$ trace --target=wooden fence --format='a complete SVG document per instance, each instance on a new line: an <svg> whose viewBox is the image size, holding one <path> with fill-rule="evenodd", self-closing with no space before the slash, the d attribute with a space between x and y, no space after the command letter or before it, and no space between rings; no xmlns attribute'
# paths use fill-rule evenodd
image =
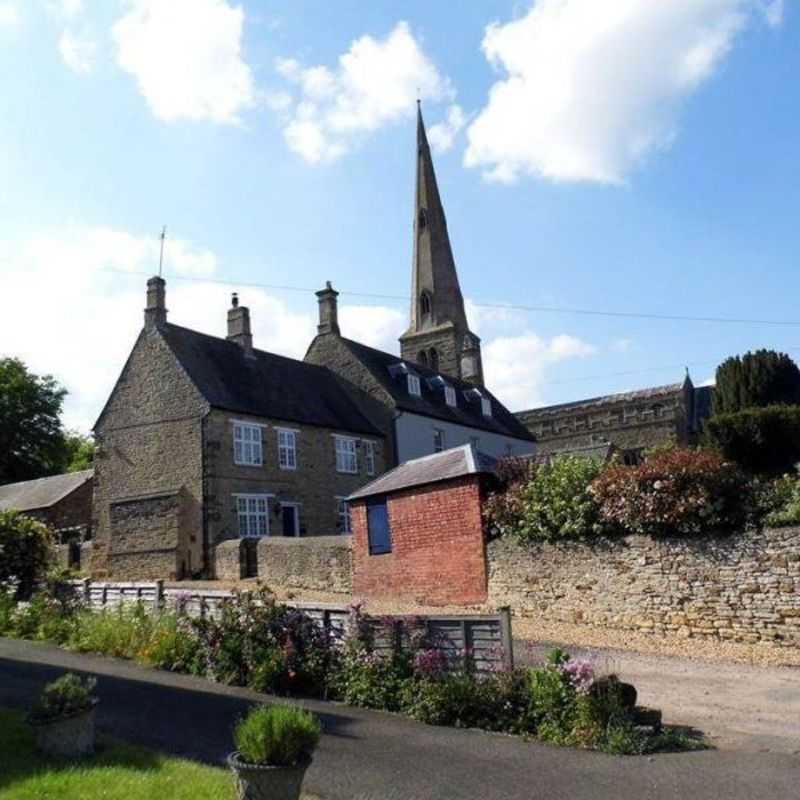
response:
<svg viewBox="0 0 800 800"><path fill-rule="evenodd" d="M482 673L513 666L513 643L509 608L504 608L495 614L475 615L432 615L367 617L377 632L375 639L376 650L387 652L408 640L413 633L422 629L430 646L445 651L451 662L467 665ZM106 582L85 580L70 582L86 605L96 611L132 603L140 603L154 609L174 609L193 617L217 617L223 603L234 594L228 590L166 587L163 581L149 582ZM287 605L303 612L323 627L335 641L343 641L351 624L353 609L347 605L282 601Z"/></svg>

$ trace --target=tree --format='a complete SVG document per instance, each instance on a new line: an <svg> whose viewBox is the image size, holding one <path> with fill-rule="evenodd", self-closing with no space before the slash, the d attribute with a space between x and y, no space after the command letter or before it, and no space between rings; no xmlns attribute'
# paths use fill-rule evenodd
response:
<svg viewBox="0 0 800 800"><path fill-rule="evenodd" d="M742 356L736 356L729 358L718 367L716 373L716 387L714 397L714 414L737 412L749 408L765 407L776 404L800 405L800 370L792 359L786 354L763 349L755 352L749 352Z"/></svg>
<svg viewBox="0 0 800 800"><path fill-rule="evenodd" d="M64 468L66 461L66 442L60 419L60 415L66 390L51 376L38 376L28 371L21 360L13 358L0 359L0 484L32 479L57 473Z"/></svg>
<svg viewBox="0 0 800 800"><path fill-rule="evenodd" d="M27 600L32 593L37 582L43 578L50 566L53 552L51 533L45 525L16 511L0 511L0 585L14 585L16 599Z"/></svg>
<svg viewBox="0 0 800 800"><path fill-rule="evenodd" d="M90 469L93 465L95 450L95 443L93 438L83 435L75 431L68 431L65 438L65 454L64 471L69 472L75 472Z"/></svg>

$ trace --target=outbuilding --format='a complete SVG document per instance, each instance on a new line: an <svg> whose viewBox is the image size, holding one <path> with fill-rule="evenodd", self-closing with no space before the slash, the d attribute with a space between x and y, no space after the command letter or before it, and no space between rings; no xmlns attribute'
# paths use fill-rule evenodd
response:
<svg viewBox="0 0 800 800"><path fill-rule="evenodd" d="M357 599L390 599L421 605L459 605L484 603L487 596L487 575L484 532L481 514L482 499L492 479L496 460L478 452L472 443L405 462L349 496L353 541L353 593Z"/></svg>

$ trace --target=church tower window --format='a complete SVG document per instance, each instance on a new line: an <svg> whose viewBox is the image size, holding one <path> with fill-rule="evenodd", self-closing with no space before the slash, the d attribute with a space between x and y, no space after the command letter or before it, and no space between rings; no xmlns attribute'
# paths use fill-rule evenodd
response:
<svg viewBox="0 0 800 800"><path fill-rule="evenodd" d="M437 350L435 348L431 348L429 354L428 362L432 370L438 371L439 367L439 359Z"/></svg>
<svg viewBox="0 0 800 800"><path fill-rule="evenodd" d="M419 353L417 359L417 363L418 363L424 366L428 366L428 353L424 350Z"/></svg>
<svg viewBox="0 0 800 800"><path fill-rule="evenodd" d="M431 314L431 295L427 292L423 292L420 297L420 311L422 316L425 317Z"/></svg>
<svg viewBox="0 0 800 800"><path fill-rule="evenodd" d="M420 208L418 215L418 231L421 232L426 228L427 224L427 213L425 208Z"/></svg>

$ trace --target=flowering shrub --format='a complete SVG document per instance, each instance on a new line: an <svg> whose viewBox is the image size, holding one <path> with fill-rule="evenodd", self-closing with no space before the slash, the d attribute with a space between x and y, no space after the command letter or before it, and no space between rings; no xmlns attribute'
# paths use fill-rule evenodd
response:
<svg viewBox="0 0 800 800"><path fill-rule="evenodd" d="M654 453L642 464L634 466L614 465L606 469L592 484L590 492L599 505L602 519L628 532L657 536L672 535L695 535L705 532L727 532L743 526L754 519L754 499L752 483L734 464L724 461L720 455L710 451L675 448Z"/></svg>
<svg viewBox="0 0 800 800"><path fill-rule="evenodd" d="M597 502L588 489L603 467L596 460L573 457L563 457L533 470L527 480L510 484L504 492L491 495L484 504L484 519L489 531L497 535L513 534L523 541L545 540L550 541L602 533L603 529Z"/></svg>
<svg viewBox="0 0 800 800"><path fill-rule="evenodd" d="M586 694L594 683L595 675L594 666L591 661L584 659L569 659L558 667L567 678L575 691L582 694Z"/></svg>
<svg viewBox="0 0 800 800"><path fill-rule="evenodd" d="M793 473L787 474L768 483L762 488L759 494L759 505L766 524L775 527L780 527L800 524L800 465L796 465Z"/></svg>

